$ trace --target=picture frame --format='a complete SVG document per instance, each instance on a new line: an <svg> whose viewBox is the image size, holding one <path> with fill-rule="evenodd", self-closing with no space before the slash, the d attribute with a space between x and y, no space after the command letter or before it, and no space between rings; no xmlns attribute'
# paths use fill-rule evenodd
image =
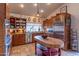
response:
<svg viewBox="0 0 79 59"><path fill-rule="evenodd" d="M36 22L36 18L33 18L33 22Z"/></svg>

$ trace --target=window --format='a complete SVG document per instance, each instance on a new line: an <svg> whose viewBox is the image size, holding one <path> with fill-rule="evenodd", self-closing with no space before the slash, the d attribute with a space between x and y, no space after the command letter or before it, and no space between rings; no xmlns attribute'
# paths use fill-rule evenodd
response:
<svg viewBox="0 0 79 59"><path fill-rule="evenodd" d="M35 32L42 31L42 24L38 24L32 23L27 23L26 28L26 32Z"/></svg>

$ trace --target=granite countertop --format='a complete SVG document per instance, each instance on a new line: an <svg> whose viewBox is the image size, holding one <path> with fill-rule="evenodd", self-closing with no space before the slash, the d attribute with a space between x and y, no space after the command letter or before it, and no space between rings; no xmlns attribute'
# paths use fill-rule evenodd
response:
<svg viewBox="0 0 79 59"><path fill-rule="evenodd" d="M44 40L42 36L35 36L35 41L40 44L47 47L54 48L63 48L64 46L64 42L62 40L54 38L48 37L45 39Z"/></svg>

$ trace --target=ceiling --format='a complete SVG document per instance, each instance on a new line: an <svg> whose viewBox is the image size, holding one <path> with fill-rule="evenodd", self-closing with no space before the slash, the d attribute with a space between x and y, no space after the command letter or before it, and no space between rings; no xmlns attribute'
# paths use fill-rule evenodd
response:
<svg viewBox="0 0 79 59"><path fill-rule="evenodd" d="M37 7L34 6L34 3L23 3L24 7L25 8L21 8L20 5L22 3L12 3L8 4L8 5L10 9L10 12L13 13L20 14L28 16L32 16L36 15L37 11ZM50 5L46 5L46 3L38 3L39 10L41 10L41 9L45 11L42 13L40 13L41 18L42 17L46 17L50 14L57 8L63 4L64 3L51 3Z"/></svg>

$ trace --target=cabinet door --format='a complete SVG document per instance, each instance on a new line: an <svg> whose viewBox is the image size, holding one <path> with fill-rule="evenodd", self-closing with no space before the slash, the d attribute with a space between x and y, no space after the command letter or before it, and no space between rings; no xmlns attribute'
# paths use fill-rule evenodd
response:
<svg viewBox="0 0 79 59"><path fill-rule="evenodd" d="M12 35L12 46L16 45L15 44L15 35Z"/></svg>
<svg viewBox="0 0 79 59"><path fill-rule="evenodd" d="M25 44L25 34L15 34L17 35L13 35L12 40L12 46L16 46Z"/></svg>
<svg viewBox="0 0 79 59"><path fill-rule="evenodd" d="M4 3L0 3L0 55L3 55L4 53L4 48L3 50L5 36L5 30L4 26L6 14L6 4Z"/></svg>
<svg viewBox="0 0 79 59"><path fill-rule="evenodd" d="M25 34L21 34L17 37L18 39L18 44L25 44Z"/></svg>
<svg viewBox="0 0 79 59"><path fill-rule="evenodd" d="M4 55L4 52L3 54L4 50L4 46L0 46L0 55Z"/></svg>

